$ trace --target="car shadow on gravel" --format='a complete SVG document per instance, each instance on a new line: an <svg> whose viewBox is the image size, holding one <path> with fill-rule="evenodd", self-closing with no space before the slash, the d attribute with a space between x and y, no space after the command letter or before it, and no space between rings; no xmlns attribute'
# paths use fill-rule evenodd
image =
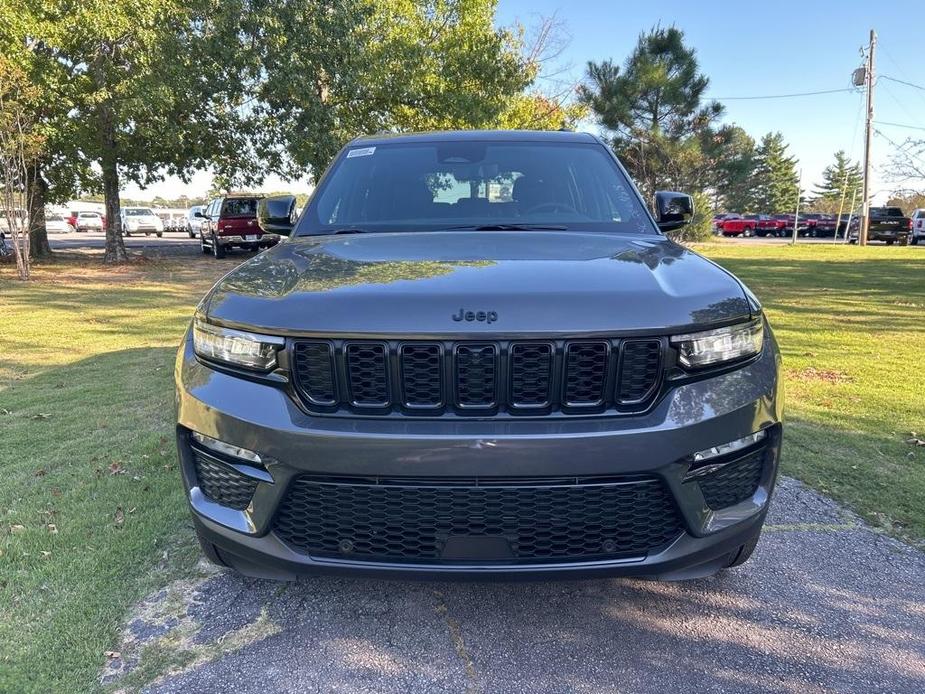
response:
<svg viewBox="0 0 925 694"><path fill-rule="evenodd" d="M172 584L137 607L124 632L119 655L102 675L107 686L163 692L255 691L642 691L872 691L917 692L925 689L925 554L863 526L856 517L793 480L783 479L765 534L753 559L746 566L709 578L677 584L620 579L575 582L473 583L401 582L319 577L288 584L246 578L214 568L196 579Z"/></svg>

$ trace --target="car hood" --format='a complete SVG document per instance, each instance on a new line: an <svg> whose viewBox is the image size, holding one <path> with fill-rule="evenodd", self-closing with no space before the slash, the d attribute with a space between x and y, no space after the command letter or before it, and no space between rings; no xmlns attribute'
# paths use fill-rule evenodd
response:
<svg viewBox="0 0 925 694"><path fill-rule="evenodd" d="M572 232L481 232L424 232L333 235L291 239L251 259L221 279L200 306L210 320L232 327L247 327L274 333L431 335L465 333L615 334L688 329L748 318L752 314L744 288L732 275L695 253L662 237Z"/></svg>

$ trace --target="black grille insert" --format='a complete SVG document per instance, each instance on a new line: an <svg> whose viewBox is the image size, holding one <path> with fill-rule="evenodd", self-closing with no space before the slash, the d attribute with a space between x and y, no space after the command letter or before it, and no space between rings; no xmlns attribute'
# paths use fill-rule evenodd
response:
<svg viewBox="0 0 925 694"><path fill-rule="evenodd" d="M463 344L456 347L456 401L462 408L493 408L497 401L497 347L492 344Z"/></svg>
<svg viewBox="0 0 925 694"><path fill-rule="evenodd" d="M312 338L293 340L289 354L293 386L306 408L323 413L341 412L379 416L395 413L421 416L454 414L460 416L544 416L554 414L631 414L647 410L658 396L662 382L664 340L657 338L560 340L431 341L393 340L371 341Z"/></svg>
<svg viewBox="0 0 925 694"><path fill-rule="evenodd" d="M765 463L766 449L761 449L735 461L730 462L711 473L699 478L698 482L705 500L710 508L716 510L731 506L751 498L758 488L762 478Z"/></svg>
<svg viewBox="0 0 925 694"><path fill-rule="evenodd" d="M457 559L445 557L448 541L484 538L507 549L505 556L470 557L477 562L510 564L564 561L593 561L644 555L667 544L682 532L682 522L672 498L658 478L593 480L589 479L510 480L495 483L480 479L459 480L338 478L303 476L293 481L274 519L274 533L294 549L316 556L364 561L415 562L435 564L459 563Z"/></svg>
<svg viewBox="0 0 925 694"><path fill-rule="evenodd" d="M625 405L632 405L645 401L652 394L659 382L661 371L661 343L657 340L633 340L623 343L617 398L618 402Z"/></svg>
<svg viewBox="0 0 925 694"><path fill-rule="evenodd" d="M325 406L332 406L336 404L336 389L334 375L333 351L331 345L325 342L299 342L294 345L294 351L295 355L293 373L298 387L308 401L314 404Z"/></svg>
<svg viewBox="0 0 925 694"><path fill-rule="evenodd" d="M571 406L593 406L603 403L609 356L609 345L605 342L569 343L566 349L565 385L563 399L565 404Z"/></svg>
<svg viewBox="0 0 925 694"><path fill-rule="evenodd" d="M241 473L232 467L194 447L192 450L198 484L203 494L208 498L224 506L242 511L249 505L257 486L257 480Z"/></svg>
<svg viewBox="0 0 925 694"><path fill-rule="evenodd" d="M352 403L357 406L384 407L390 405L390 392L386 354L387 346L382 343L347 343L346 348L346 359L348 379Z"/></svg>
<svg viewBox="0 0 925 694"><path fill-rule="evenodd" d="M510 368L511 376L511 404L516 407L547 407L551 400L550 386L552 382L553 346L547 343L516 343L511 348Z"/></svg>
<svg viewBox="0 0 925 694"><path fill-rule="evenodd" d="M443 383L441 349L439 344L410 344L401 346L401 364L403 399L405 406L413 408L439 408L443 403Z"/></svg>

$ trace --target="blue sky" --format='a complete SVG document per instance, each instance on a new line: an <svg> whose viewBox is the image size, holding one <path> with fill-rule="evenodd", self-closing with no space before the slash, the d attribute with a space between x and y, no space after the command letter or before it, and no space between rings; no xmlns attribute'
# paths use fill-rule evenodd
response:
<svg viewBox="0 0 925 694"><path fill-rule="evenodd" d="M867 42L870 29L877 31L876 72L925 86L925 0L866 2L851 0L837 2L777 0L773 2L682 2L663 0L651 2L531 0L500 0L497 20L502 26L518 21L530 28L543 16L555 15L572 38L558 62L572 66L568 73L574 81L581 80L587 61L610 58L621 64L636 43L639 33L659 23L683 29L688 45L696 49L701 69L711 79L709 97L772 95L850 87L849 75L860 63L859 47ZM862 157L863 115L860 123L862 95L849 92L798 98L763 100L724 100L726 121L738 123L757 139L767 131L781 130L803 169L804 187L812 187L837 149L844 149L857 159ZM925 92L882 79L876 87L875 120L925 127ZM925 131L880 125L876 127L896 143L914 134L925 139ZM875 169L886 163L893 145L875 134L873 142ZM875 170L874 193L893 187Z"/></svg>
<svg viewBox="0 0 925 694"><path fill-rule="evenodd" d="M866 43L871 27L878 32L877 73L925 86L925 0L845 1L779 0L768 3L658 0L640 3L615 0L499 0L497 24L534 26L544 17L555 15L571 39L556 63L567 69L558 77L577 84L588 61L610 58L621 64L635 44L639 34L658 23L681 27L689 45L696 49L702 70L711 80L709 97L738 97L848 88L850 74L861 62L859 48ZM861 115L862 94L849 92L798 98L763 100L726 100L725 121L738 123L757 139L767 131L781 130L803 169L803 187L811 189L837 149L843 149L856 159L861 159L863 127ZM877 86L876 120L925 127L925 92L882 79ZM202 172L187 186L176 180L168 180L143 191L128 185L126 195L133 197L205 193L211 177ZM893 147L884 137L874 136L874 199L881 202L894 186L879 173ZM925 131L877 125L895 143L913 135L925 138ZM306 188L305 184L268 179L265 189ZM585 129L597 130L591 122Z"/></svg>

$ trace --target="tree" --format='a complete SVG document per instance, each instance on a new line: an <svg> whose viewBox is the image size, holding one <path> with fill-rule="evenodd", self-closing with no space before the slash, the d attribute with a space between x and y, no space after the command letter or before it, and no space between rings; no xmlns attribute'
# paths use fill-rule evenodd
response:
<svg viewBox="0 0 925 694"><path fill-rule="evenodd" d="M887 206L901 207L906 215L911 215L914 210L919 209L925 209L925 192L921 192L908 190L902 190L893 192L887 202Z"/></svg>
<svg viewBox="0 0 925 694"><path fill-rule="evenodd" d="M262 37L271 32L276 40L262 40L261 71L266 80L255 89L256 99L267 115L271 142L278 144L284 159L281 163L289 174L320 173L343 144L360 133L488 127L500 124L534 123L541 127L551 123L568 122L573 117L568 110L522 95L536 75L536 67L522 55L520 39L511 31L494 27L496 0L348 0L333 5L338 9L323 13L306 11L307 3L267 0L264 12L248 30Z"/></svg>
<svg viewBox="0 0 925 694"><path fill-rule="evenodd" d="M824 169L822 174L823 180L814 190L811 205L815 211L830 213L837 213L840 207L846 208L852 204L852 200L859 200L862 194L863 178L859 164L851 161L844 151L840 150L835 153L835 161Z"/></svg>
<svg viewBox="0 0 925 694"><path fill-rule="evenodd" d="M28 81L27 75L7 58L0 54L0 204L3 208L2 221L10 233L19 277L22 281L30 278L30 237L28 231L27 211L32 208L31 200L32 190L28 184L30 172L41 155L45 145L44 138L37 130L33 115L41 93Z"/></svg>
<svg viewBox="0 0 925 694"><path fill-rule="evenodd" d="M228 54L228 36L211 31L212 11L222 14L229 5L208 0L119 0L85 0L79 4L63 0L16 0L11 13L9 0L4 0L0 17L15 17L15 22L3 32L4 44L14 47L44 93L43 98L58 105L56 112L44 114L44 125L54 132L49 149L54 156L78 164L77 178L85 189L99 186L104 194L107 220L105 262L120 262L128 259L121 236L119 186L124 179L144 185L172 172L185 177L193 169L231 154L239 162L250 150L241 144L246 134L240 106L243 102L243 73L248 54ZM98 177L87 177L91 163L99 169Z"/></svg>
<svg viewBox="0 0 925 694"><path fill-rule="evenodd" d="M712 195L715 210L730 211L747 211L755 209L755 196L753 176L756 163L756 152L754 139L740 127L735 125L727 125L716 129L712 128L704 134L702 146L705 157L703 180Z"/></svg>
<svg viewBox="0 0 925 694"><path fill-rule="evenodd" d="M703 165L703 139L710 126L722 113L723 107L715 101L701 103L710 81L699 70L695 51L685 46L683 32L674 27L666 28L657 27L640 36L637 45L621 69L610 60L601 63L589 62L587 72L587 83L581 86L579 93L581 101L589 106L599 122L612 133L613 146L646 197L651 197L656 189L664 187L688 188L700 182L694 173Z"/></svg>
<svg viewBox="0 0 925 694"><path fill-rule="evenodd" d="M917 181L920 185L925 179L925 139L908 138L899 145L892 154L890 163L886 172L890 180L905 185L911 180Z"/></svg>
<svg viewBox="0 0 925 694"><path fill-rule="evenodd" d="M794 208L799 192L799 176L796 169L796 158L787 155L788 146L784 141L781 133L766 133L756 151L754 172L755 208L768 213L783 212Z"/></svg>

